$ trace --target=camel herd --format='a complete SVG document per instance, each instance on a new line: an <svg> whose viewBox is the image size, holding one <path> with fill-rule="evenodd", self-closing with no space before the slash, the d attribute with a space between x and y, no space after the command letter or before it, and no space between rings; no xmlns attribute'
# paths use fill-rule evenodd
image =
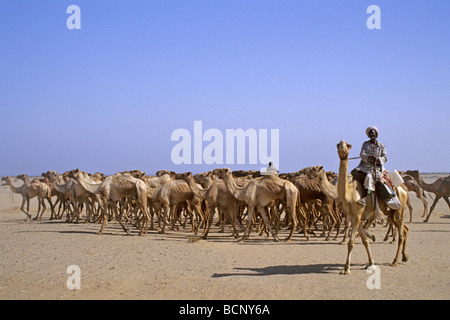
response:
<svg viewBox="0 0 450 320"><path fill-rule="evenodd" d="M54 171L43 173L41 178L30 180L25 173L16 177L23 182L19 187L15 186L11 177L2 177L3 186L9 186L12 192L22 195L21 210L29 221L31 217L29 209L30 200L36 197L38 201L38 211L35 219L39 221L49 204L51 213L50 219L61 219L65 214L67 222L102 223L97 234L101 235L108 220L116 219L126 234L130 234L130 226L136 227L141 235L147 234L149 228L164 234L167 224L173 229L190 224L193 234L202 233L201 238L206 239L214 220L223 232L226 224L231 226L233 235L243 241L254 231L271 235L274 241L279 241L278 232L283 229L291 230L285 241L291 241L295 231L299 231L309 240L309 235L321 230L328 241L334 230L336 240L342 228L344 236L342 242L348 244L348 255L343 274L350 274L350 259L355 237L359 234L366 249L370 265L374 264L368 240L373 239L367 227L376 222L377 217L372 200L365 207L359 203L361 186L348 175L348 156L351 145L342 140L337 146L340 163L339 173L325 172L322 166L309 167L294 173L263 175L258 171L233 171L223 168L199 174L170 172L165 170L158 171L153 177L138 170L122 172L107 176L100 173L90 174L77 169L60 174ZM409 208L411 222L412 210L407 193L412 190L424 204L425 223L429 218L438 200L443 197L450 209L450 177L440 178L431 184L425 183L418 171L408 171L401 174L405 183L395 190L402 206L395 212L379 201L380 210L384 213L390 227L397 229L398 239L397 253L392 264L397 265L401 252L403 261L407 261L406 244L408 229L404 223L405 208ZM424 191L435 194L434 202L428 212L428 205ZM238 235L243 231L243 236Z"/></svg>

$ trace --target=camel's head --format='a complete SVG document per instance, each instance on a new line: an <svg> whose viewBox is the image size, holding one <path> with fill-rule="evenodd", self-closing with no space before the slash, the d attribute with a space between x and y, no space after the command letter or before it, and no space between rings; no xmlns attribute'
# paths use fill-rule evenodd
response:
<svg viewBox="0 0 450 320"><path fill-rule="evenodd" d="M159 177L164 176L162 175L168 174L172 180L176 179L176 172L164 170L160 170L156 172L156 176Z"/></svg>
<svg viewBox="0 0 450 320"><path fill-rule="evenodd" d="M340 159L343 160L347 159L351 148L352 148L352 145L348 143L347 143L343 140L341 140L337 145L337 151Z"/></svg>
<svg viewBox="0 0 450 320"><path fill-rule="evenodd" d="M192 178L192 173L190 172L184 172L186 173L182 173L176 174L176 179L180 179L185 180L191 178Z"/></svg>
<svg viewBox="0 0 450 320"><path fill-rule="evenodd" d="M16 179L20 179L24 181L28 179L28 176L25 174L21 174L17 176L16 175Z"/></svg>
<svg viewBox="0 0 450 320"><path fill-rule="evenodd" d="M231 170L228 168L220 168L218 169L214 169L212 172L212 174L216 175L220 178L223 179L223 178L227 173L231 173Z"/></svg>
<svg viewBox="0 0 450 320"><path fill-rule="evenodd" d="M202 184L206 183L207 181L210 177L212 173L212 171L208 171L208 172L199 173L194 175L194 179L197 183Z"/></svg>
<svg viewBox="0 0 450 320"><path fill-rule="evenodd" d="M13 183L12 178L9 176L5 176L7 177L2 177L1 181L2 181L6 182L2 184L2 186L6 186L14 184Z"/></svg>
<svg viewBox="0 0 450 320"><path fill-rule="evenodd" d="M156 176L159 177L165 174L170 174L170 172L166 170L160 170L156 172Z"/></svg>
<svg viewBox="0 0 450 320"><path fill-rule="evenodd" d="M417 176L418 178L419 172L418 170L407 170L406 173L407 174L415 178L415 180Z"/></svg>
<svg viewBox="0 0 450 320"><path fill-rule="evenodd" d="M70 171L64 173L67 177L72 178L74 178L75 180L75 178L81 171L77 168L78 169L74 169Z"/></svg>
<svg viewBox="0 0 450 320"><path fill-rule="evenodd" d="M56 171L47 171L46 173L42 173L41 176L47 178L51 181L55 180L56 179L58 174L57 173Z"/></svg>

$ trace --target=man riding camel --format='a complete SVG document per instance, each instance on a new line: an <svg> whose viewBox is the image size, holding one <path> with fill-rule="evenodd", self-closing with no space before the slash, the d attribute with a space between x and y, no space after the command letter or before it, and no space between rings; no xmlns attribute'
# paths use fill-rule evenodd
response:
<svg viewBox="0 0 450 320"><path fill-rule="evenodd" d="M385 164L387 160L387 155L385 145L377 140L379 132L376 126L371 126L366 129L366 134L369 138L369 140L363 143L360 154L361 160L359 164L352 172L353 177L363 185L366 190L359 201L361 204L365 205L366 201L366 195L375 191L375 184L382 178Z"/></svg>

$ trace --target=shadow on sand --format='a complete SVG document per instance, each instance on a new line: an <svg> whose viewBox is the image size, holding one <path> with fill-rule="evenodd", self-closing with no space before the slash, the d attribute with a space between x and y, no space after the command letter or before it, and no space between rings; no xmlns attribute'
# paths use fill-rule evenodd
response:
<svg viewBox="0 0 450 320"><path fill-rule="evenodd" d="M282 275L287 275L310 274L322 274L331 273L336 274L343 268L343 264L314 264L310 265L287 265L271 266L260 268L233 268L237 270L251 271L249 272L223 273L216 273L212 275L212 278L218 278L232 276L259 276Z"/></svg>

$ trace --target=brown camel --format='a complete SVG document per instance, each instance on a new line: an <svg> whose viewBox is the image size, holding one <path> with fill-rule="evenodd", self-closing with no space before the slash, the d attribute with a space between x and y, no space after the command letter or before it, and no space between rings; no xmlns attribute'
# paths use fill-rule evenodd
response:
<svg viewBox="0 0 450 320"><path fill-rule="evenodd" d="M101 212L102 224L98 234L102 234L105 225L107 220L106 216L107 212L108 204L110 204L115 217L127 234L131 234L129 230L123 223L120 218L117 206L117 202L122 199L128 197L136 198L137 208L141 210L144 216L144 223L142 223L139 235L143 235L147 233L149 221L148 202L148 188L144 181L133 177L129 174L117 174L106 177L101 183L93 183L87 180L84 174L83 174L76 169L73 175L77 182L89 192L93 194L99 194L101 201Z"/></svg>
<svg viewBox="0 0 450 320"><path fill-rule="evenodd" d="M204 189L197 184L194 179L191 172L185 172L187 173L178 174L177 178L184 180L189 186L194 194L198 197L206 201L208 217L207 218L207 226L202 236L203 239L206 239L212 224L216 208L222 210L227 213L232 223L233 233L236 238L240 236L236 227L237 216L240 203L230 192L226 187L224 182L221 180L215 180L210 187Z"/></svg>
<svg viewBox="0 0 450 320"><path fill-rule="evenodd" d="M450 208L450 203L448 198L450 195L450 176L438 178L437 180L432 183L424 183L423 179L418 170L409 170L405 173L413 176L419 184L425 191L430 192L435 194L435 199L426 218L423 222L428 222L432 212L438 202L442 197Z"/></svg>
<svg viewBox="0 0 450 320"><path fill-rule="evenodd" d="M36 217L33 219L40 220L46 208L44 199L48 201L51 207L52 214L51 218L53 218L53 204L51 200L51 189L46 183L42 182L37 179L33 179L31 182L26 174L23 174L16 177L17 179L21 179L23 181L23 185L19 187L14 187L11 177L5 177L1 180L7 182L3 185L8 185L12 192L22 194L22 202L20 210L27 215L26 222L32 217L29 213L29 209L30 199L37 197L38 199L38 209ZM25 212L24 207L26 201L27 205L27 209ZM41 212L41 207L43 208Z"/></svg>
<svg viewBox="0 0 450 320"><path fill-rule="evenodd" d="M325 235L325 226L329 220L331 224L326 240L329 240L330 235L335 226L338 221L334 218L333 209L333 205L334 199L330 197L322 191L317 180L312 173L316 170L320 170L323 166L317 166L315 167L310 167L303 169L301 173L291 178L287 177L287 179L293 183L298 189L301 195L301 205L306 213L306 217L304 214L300 218L304 217L303 220L303 227L308 229L312 222L313 214L312 209L319 204L318 208L324 222L324 229L322 234Z"/></svg>
<svg viewBox="0 0 450 320"><path fill-rule="evenodd" d="M352 146L342 140L337 145L338 153L340 160L338 182L337 186L338 198L341 202L350 223L350 238L348 244L348 248L347 259L343 270L340 274L350 274L350 262L355 238L357 233L360 235L368 255L369 262L369 266L374 265L374 260L370 250L369 243L367 239L370 236L363 226L362 220L367 220L375 214L374 205L372 201L372 197L368 197L367 206L357 203L361 196L362 186L358 181L348 181L348 156ZM406 262L408 259L406 252L406 242L408 229L404 224L404 212L409 194L402 188L394 188L402 206L397 210L390 210L382 200L378 202L381 211L388 216L388 221L393 223L398 231L398 245L396 255L391 265L398 265L400 250L402 253L402 261Z"/></svg>
<svg viewBox="0 0 450 320"><path fill-rule="evenodd" d="M245 202L247 206L248 213L246 227L244 234L241 240L244 241L248 237L255 207L260 214L266 226L272 234L274 241L279 240L276 234L273 230L267 218L268 211L267 206L275 200L282 200L286 206L286 211L292 222L290 234L285 241L290 241L297 225L296 212L299 208L300 196L298 189L289 181L280 179L276 174L272 175L266 175L260 178L252 179L245 187L239 187L236 183L229 168L213 169L213 174L224 180L226 187L237 200ZM305 234L307 238L306 228L304 228Z"/></svg>

